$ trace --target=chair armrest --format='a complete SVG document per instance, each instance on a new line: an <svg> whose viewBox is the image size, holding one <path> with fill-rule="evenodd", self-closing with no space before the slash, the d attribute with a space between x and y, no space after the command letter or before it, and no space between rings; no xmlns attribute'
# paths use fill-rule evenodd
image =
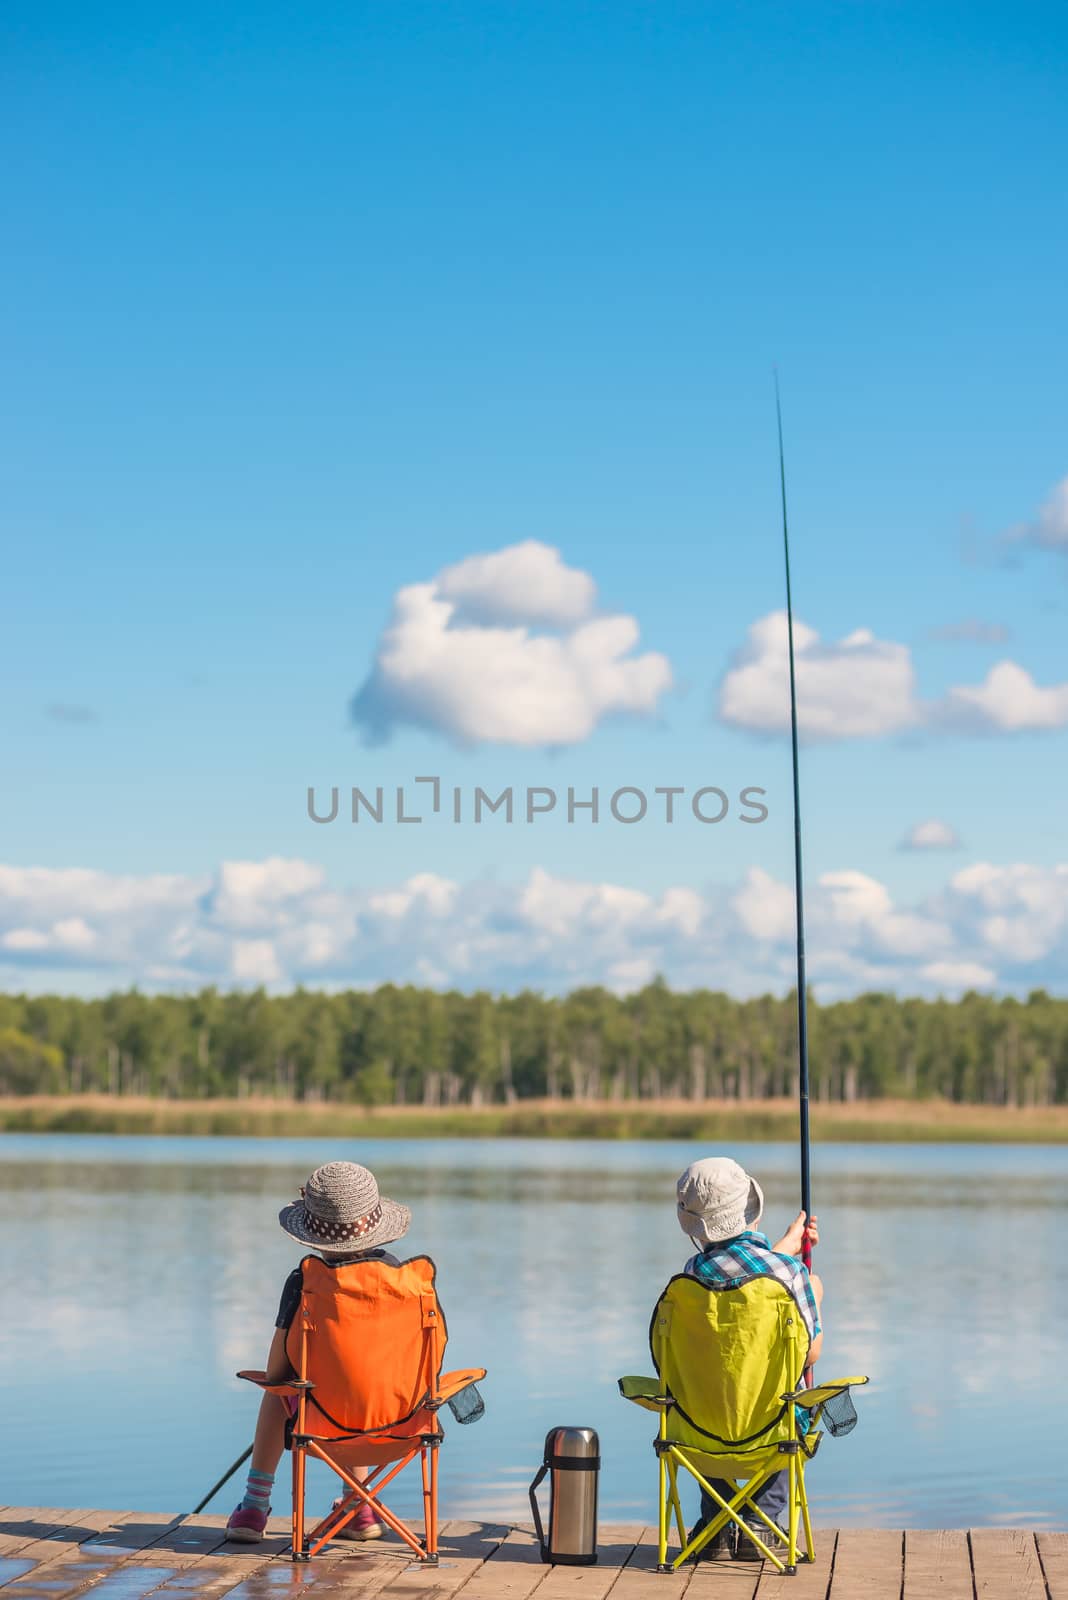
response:
<svg viewBox="0 0 1068 1600"><path fill-rule="evenodd" d="M814 1410L824 1405L831 1399L852 1387L866 1385L870 1379L865 1376L852 1376L814 1384L811 1388L803 1386L780 1397L784 1402L792 1402L807 1410Z"/></svg>
<svg viewBox="0 0 1068 1600"><path fill-rule="evenodd" d="M439 1377L435 1393L431 1403L436 1407L471 1384L486 1378L486 1369L474 1368L476 1369L460 1369L444 1374Z"/></svg>
<svg viewBox="0 0 1068 1600"><path fill-rule="evenodd" d="M618 1388L622 1397L646 1409L654 1411L664 1411L671 1403L671 1397L662 1391L659 1378L636 1376L627 1376L618 1379Z"/></svg>
<svg viewBox="0 0 1068 1600"><path fill-rule="evenodd" d="M290 1379L275 1383L268 1382L266 1373L261 1370L249 1369L236 1372L237 1377L255 1384L266 1392L282 1396L296 1396L302 1391L310 1391L314 1386L310 1382L297 1379Z"/></svg>

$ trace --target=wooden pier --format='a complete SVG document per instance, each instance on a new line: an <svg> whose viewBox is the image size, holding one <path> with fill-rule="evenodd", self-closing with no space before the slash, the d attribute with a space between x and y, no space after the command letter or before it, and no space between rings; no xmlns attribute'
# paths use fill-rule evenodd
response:
<svg viewBox="0 0 1068 1600"><path fill-rule="evenodd" d="M655 1572L655 1530L638 1526L602 1526L599 1565L585 1568L545 1567L530 1532L521 1526L453 1521L444 1524L438 1568L414 1566L399 1543L387 1538L365 1544L339 1543L305 1566L288 1560L287 1519L273 1518L270 1536L257 1546L226 1545L223 1517L176 1518L132 1512L5 1508L0 1509L0 1600L73 1600L90 1592L94 1600L289 1600L312 1588L308 1600L356 1600L366 1596L477 1600L570 1600L669 1600L684 1593L692 1600L978 1600L1068 1600L1068 1533L999 1529L965 1531L817 1530L818 1562L790 1579L749 1563L704 1563L670 1576Z"/></svg>

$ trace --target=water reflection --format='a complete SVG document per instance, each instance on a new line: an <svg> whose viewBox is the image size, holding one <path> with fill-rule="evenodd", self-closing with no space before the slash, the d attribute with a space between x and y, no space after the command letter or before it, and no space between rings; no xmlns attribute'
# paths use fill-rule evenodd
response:
<svg viewBox="0 0 1068 1600"><path fill-rule="evenodd" d="M232 1377L236 1367L262 1363L283 1278L297 1256L273 1220L315 1163L336 1155L366 1160L415 1214L407 1245L436 1257L455 1364L487 1364L487 1417L473 1429L451 1429L442 1468L445 1515L511 1519L525 1515L525 1487L552 1424L592 1424L602 1434L604 1515L619 1519L650 1519L655 1499L650 1421L615 1397L617 1375L648 1370L647 1321L659 1289L688 1253L673 1214L673 1177L699 1150L684 1144L393 1142L246 1141L10 1136L0 1140L0 1213L10 1282L21 1286L0 1328L0 1358L8 1375L7 1416L21 1442L17 1465L9 1454L0 1491L6 1502L181 1510L194 1503L248 1441L257 1398ZM1065 1517L1056 1483L1058 1340L1068 1289L1053 1265L1068 1211L1068 1151L1055 1148L866 1146L821 1148L816 1165L828 1323L823 1370L871 1373L877 1382L860 1397L861 1424L847 1441L827 1441L811 1478L821 1521L946 1527L990 1521L1056 1527ZM785 1226L796 1206L795 1154L784 1146L748 1146L734 1152L762 1178L772 1230ZM993 1481L980 1468L996 1430L999 1470ZM415 1512L411 1489L397 1508Z"/></svg>

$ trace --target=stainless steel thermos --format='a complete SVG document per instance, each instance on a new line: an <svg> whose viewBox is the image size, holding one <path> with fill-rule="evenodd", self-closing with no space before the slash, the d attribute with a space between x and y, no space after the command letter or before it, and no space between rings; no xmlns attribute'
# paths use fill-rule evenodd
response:
<svg viewBox="0 0 1068 1600"><path fill-rule="evenodd" d="M530 1486L530 1500L542 1561L550 1564L581 1565L595 1564L597 1560L597 1504L600 1461L598 1434L590 1427L556 1427L546 1436L543 1463ZM550 1480L550 1500L547 1537L542 1524L536 1491L548 1473Z"/></svg>

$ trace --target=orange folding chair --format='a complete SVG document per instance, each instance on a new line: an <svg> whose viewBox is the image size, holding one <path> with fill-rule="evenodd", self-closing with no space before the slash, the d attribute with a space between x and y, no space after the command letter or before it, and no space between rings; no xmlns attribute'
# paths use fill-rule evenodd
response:
<svg viewBox="0 0 1068 1600"><path fill-rule="evenodd" d="M364 1503L372 1506L385 1525L409 1545L417 1558L431 1565L438 1564L437 1455L443 1435L438 1415L439 1407L486 1374L484 1368L440 1373L448 1331L435 1287L435 1264L423 1255L395 1266L376 1259L330 1267L315 1255L302 1260L302 1302L287 1334L286 1351L295 1376L283 1383L269 1384L261 1371L237 1374L285 1401L292 1417L293 1516L292 1560L307 1561L343 1529ZM381 1491L418 1456L421 1462L425 1529L422 1539L380 1500ZM325 1462L342 1481L346 1492L328 1515L307 1533L305 1526L305 1474L308 1455ZM359 1468L370 1469L364 1482L353 1475Z"/></svg>

